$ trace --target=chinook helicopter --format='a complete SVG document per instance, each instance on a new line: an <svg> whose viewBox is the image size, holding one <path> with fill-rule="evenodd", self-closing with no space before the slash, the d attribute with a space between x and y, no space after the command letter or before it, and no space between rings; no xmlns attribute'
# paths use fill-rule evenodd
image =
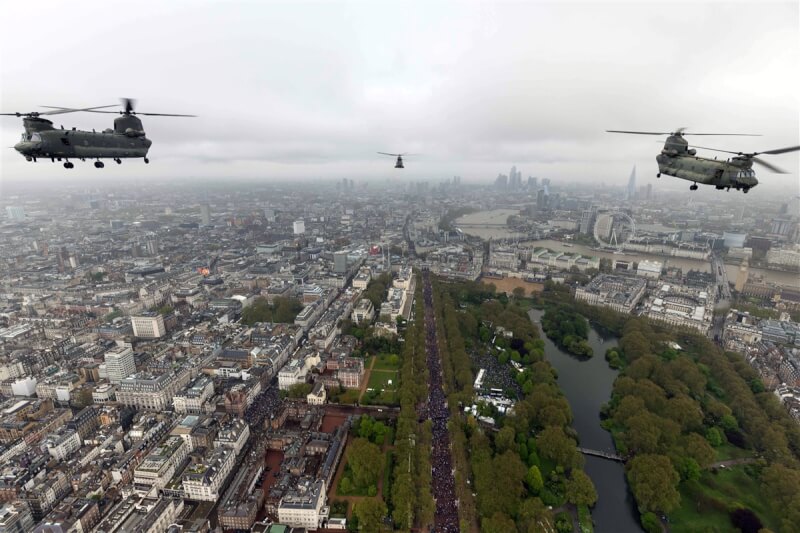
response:
<svg viewBox="0 0 800 533"><path fill-rule="evenodd" d="M403 153L401 154L396 154L380 152L377 152L378 154L390 156L395 157L397 158L395 166L395 168L400 168L400 169L404 168L403 160L403 156L414 155L414 154Z"/></svg>
<svg viewBox="0 0 800 533"><path fill-rule="evenodd" d="M113 159L117 164L121 164L123 158L143 158L145 163L150 163L147 154L152 141L146 138L142 123L136 115L153 116L189 117L193 115L134 112L135 101L126 97L123 101L124 111L109 111L104 109L116 106L111 105L77 109L48 106L41 106L54 111L19 113L0 113L0 115L22 117L25 130L20 141L13 147L29 161L35 162L40 158L48 158L52 161L64 161L63 166L68 169L73 168L75 164L69 159L78 159L82 161L94 159L94 167L104 168L103 158ZM114 128L102 132L77 130L75 127L69 130L55 128L51 120L42 117L73 112L87 112L121 114L114 121Z"/></svg>
<svg viewBox="0 0 800 533"><path fill-rule="evenodd" d="M668 135L662 151L656 158L659 169L658 178L663 174L691 181L690 190L698 190L698 184L714 185L717 190L730 189L740 190L745 193L758 184L753 167L754 162L773 172L785 174L787 172L756 157L760 155L774 155L800 150L799 146L750 153L729 151L690 145L683 135L696 135L759 136L751 134L684 133L684 127L674 132L650 132L607 130L606 132L645 135ZM695 147L725 153L733 154L735 156L724 161L696 156Z"/></svg>

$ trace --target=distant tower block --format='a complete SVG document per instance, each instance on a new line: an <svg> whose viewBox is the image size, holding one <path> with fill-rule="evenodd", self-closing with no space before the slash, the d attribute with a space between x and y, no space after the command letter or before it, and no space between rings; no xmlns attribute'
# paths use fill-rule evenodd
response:
<svg viewBox="0 0 800 533"><path fill-rule="evenodd" d="M200 205L201 223L204 225L210 225L211 218L210 217L210 207L208 203L204 203Z"/></svg>
<svg viewBox="0 0 800 533"><path fill-rule="evenodd" d="M744 287L747 282L749 274L749 270L747 260L740 265L739 270L735 283L735 290L741 293Z"/></svg>
<svg viewBox="0 0 800 533"><path fill-rule="evenodd" d="M297 220L293 223L293 231L294 235L300 235L305 233L305 227L304 220L301 219Z"/></svg>
<svg viewBox="0 0 800 533"><path fill-rule="evenodd" d="M634 164L628 183L626 190L626 200L634 200L636 195L636 167Z"/></svg>

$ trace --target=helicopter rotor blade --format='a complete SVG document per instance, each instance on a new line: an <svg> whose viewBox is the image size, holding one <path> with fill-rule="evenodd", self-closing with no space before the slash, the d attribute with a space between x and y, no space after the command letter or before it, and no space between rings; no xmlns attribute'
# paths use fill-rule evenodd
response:
<svg viewBox="0 0 800 533"><path fill-rule="evenodd" d="M129 113L133 115L155 116L159 116L182 117L197 117L197 115L179 114L173 114L155 113L133 112L133 111Z"/></svg>
<svg viewBox="0 0 800 533"><path fill-rule="evenodd" d="M604 130L607 132L615 133L630 134L653 135L670 135L670 132L647 132L635 131L613 130Z"/></svg>
<svg viewBox="0 0 800 533"><path fill-rule="evenodd" d="M380 152L377 152L378 154L385 155L389 156L398 157L402 156L404 154L396 154Z"/></svg>
<svg viewBox="0 0 800 533"><path fill-rule="evenodd" d="M727 133L697 133L689 132L687 133L682 133L682 135L708 136L763 136L760 134L751 134L733 133L735 134Z"/></svg>
<svg viewBox="0 0 800 533"><path fill-rule="evenodd" d="M789 172L783 169L756 157L752 157L752 161L766 168L774 173L781 174L789 174Z"/></svg>
<svg viewBox="0 0 800 533"><path fill-rule="evenodd" d="M607 132L629 134L654 135L689 135L712 136L762 136L759 134L745 134L737 133L733 134L729 133L703 133L685 132L686 128L682 127L673 132L644 132L638 131L616 130L604 130Z"/></svg>
<svg viewBox="0 0 800 533"><path fill-rule="evenodd" d="M796 151L800 150L800 146L795 146L791 147L783 148L759 152L754 153L754 155L767 154L773 155Z"/></svg>
<svg viewBox="0 0 800 533"><path fill-rule="evenodd" d="M114 107L114 105L106 105L104 106L98 106L87 108L70 108L51 106L40 106L49 109L53 109L53 111L34 112L24 113L2 113L1 115L23 117L23 116L34 117L79 112L98 112L93 110L106 108L110 107Z"/></svg>

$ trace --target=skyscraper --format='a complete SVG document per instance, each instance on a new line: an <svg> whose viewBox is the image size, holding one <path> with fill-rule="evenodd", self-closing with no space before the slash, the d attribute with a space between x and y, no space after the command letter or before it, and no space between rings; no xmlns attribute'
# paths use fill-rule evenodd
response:
<svg viewBox="0 0 800 533"><path fill-rule="evenodd" d="M346 250L341 252L334 252L334 273L345 273L347 270L347 254Z"/></svg>
<svg viewBox="0 0 800 533"><path fill-rule="evenodd" d="M107 352L104 357L106 365L106 370L110 383L118 383L123 379L136 372L134 356L131 346L118 346Z"/></svg>
<svg viewBox="0 0 800 533"><path fill-rule="evenodd" d="M208 203L203 203L200 207L201 219L201 223L204 225L210 225L210 207Z"/></svg>
<svg viewBox="0 0 800 533"><path fill-rule="evenodd" d="M634 200L636 193L636 168L634 164L634 166L628 182L625 199L628 200Z"/></svg>

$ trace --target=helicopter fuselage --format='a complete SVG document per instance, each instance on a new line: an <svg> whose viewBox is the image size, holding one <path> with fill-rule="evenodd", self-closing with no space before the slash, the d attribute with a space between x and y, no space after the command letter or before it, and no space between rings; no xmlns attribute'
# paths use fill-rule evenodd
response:
<svg viewBox="0 0 800 533"><path fill-rule="evenodd" d="M116 118L114 130L108 129L102 132L77 130L55 129L50 120L37 117L24 119L25 132L14 148L28 160L33 161L40 157L58 160L74 158L83 160L109 158L118 161L123 158L145 158L152 143L145 135L138 118L129 116Z"/></svg>
<svg viewBox="0 0 800 533"><path fill-rule="evenodd" d="M697 189L696 184L714 185L718 189L730 189L741 190L746 193L759 183L752 168L752 158L737 156L724 161L695 156L695 149L688 149L688 143L680 136L670 136L661 152L656 158L659 169L659 176L663 174L693 182L692 188Z"/></svg>

